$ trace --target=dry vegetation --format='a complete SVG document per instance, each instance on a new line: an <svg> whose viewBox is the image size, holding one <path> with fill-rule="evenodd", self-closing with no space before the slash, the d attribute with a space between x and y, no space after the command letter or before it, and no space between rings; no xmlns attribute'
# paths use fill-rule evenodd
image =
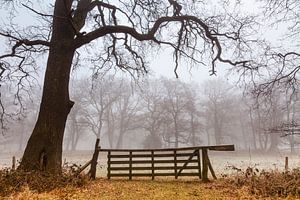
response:
<svg viewBox="0 0 300 200"><path fill-rule="evenodd" d="M0 197L7 196L18 193L23 193L26 188L32 192L36 193L47 192L51 191L58 188L70 187L74 187L74 188L83 186L88 183L88 178L84 176L74 176L74 167L68 167L68 169L63 171L62 175L53 176L48 173L44 172L28 172L12 170L8 169L0 170Z"/></svg>
<svg viewBox="0 0 300 200"><path fill-rule="evenodd" d="M236 174L229 176L207 183L203 183L197 179L193 178L187 178L176 180L172 178L163 178L152 181L148 179L141 179L130 181L122 179L113 180L109 180L102 178L95 181L88 181L87 177L74 177L72 171L69 170L65 171L63 176L51 177L45 174L19 172L7 170L2 170L0 174L0 198L9 200L13 199L100 199L106 200L121 199L178 199L182 200L193 199L300 199L300 169L295 169L291 171L287 172L272 171L268 172L264 171L259 171L253 168L248 168L245 172L235 168Z"/></svg>
<svg viewBox="0 0 300 200"><path fill-rule="evenodd" d="M277 170L269 171L264 170L260 171L256 168L248 167L245 171L235 168L237 172L236 175L224 179L230 185L234 185L238 188L247 187L248 191L252 194L256 196L265 197L291 197L300 198L300 168L299 168L284 172L281 172Z"/></svg>

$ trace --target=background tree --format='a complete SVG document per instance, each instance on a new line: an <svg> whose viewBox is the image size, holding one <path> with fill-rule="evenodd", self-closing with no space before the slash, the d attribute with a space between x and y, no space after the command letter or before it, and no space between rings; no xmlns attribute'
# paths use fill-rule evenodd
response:
<svg viewBox="0 0 300 200"><path fill-rule="evenodd" d="M180 143L184 143L186 144L189 140L187 133L190 127L189 118L190 117L188 111L190 106L194 104L193 99L189 98L191 96L189 89L189 85L178 80L170 80L166 79L162 81L164 89L163 109L165 110L165 116L164 114L166 128L163 134L166 142L173 144L175 148L179 147Z"/></svg>
<svg viewBox="0 0 300 200"><path fill-rule="evenodd" d="M299 89L300 52L298 47L300 43L299 37L300 29L299 20L300 2L296 0L282 0L278 1L272 0L261 0L263 7L262 12L260 14L262 18L266 19L266 26L271 30L276 30L280 26L280 33L272 35L269 39L269 43L263 54L259 56L263 61L258 69L257 73L251 74L253 83L257 95L263 96L270 96L272 92L276 92L279 86L281 90L286 90L287 93L293 94L294 91Z"/></svg>
<svg viewBox="0 0 300 200"><path fill-rule="evenodd" d="M290 146L291 153L295 153L295 146L298 144L296 143L300 144L299 135L300 135L299 122L300 121L299 114L300 105L299 104L299 91L297 90L290 99L290 95L286 94L285 97L286 123L287 127L285 127L285 131L283 131L282 137L286 137L286 139Z"/></svg>
<svg viewBox="0 0 300 200"><path fill-rule="evenodd" d="M34 126L34 125L38 111L38 107L40 100L39 93L40 95L40 88L37 86L31 88L30 96L23 96L22 99L23 103L22 110L19 110L16 102L18 101L13 93L11 93L7 85L3 85L0 89L3 93L2 100L8 104L5 107L6 113L2 113L8 118L5 120L11 122L7 124L2 128L0 140L3 142L4 151L15 150L21 152L24 150L26 143Z"/></svg>
<svg viewBox="0 0 300 200"><path fill-rule="evenodd" d="M100 139L105 122L105 114L111 106L111 105L115 103L120 96L120 88L122 84L119 80L118 82L113 75L102 75L92 80L93 84L86 81L84 81L82 85L82 91L81 95L85 94L84 103L84 116L85 124L91 131L96 137ZM86 89L86 85L93 85L89 90Z"/></svg>
<svg viewBox="0 0 300 200"><path fill-rule="evenodd" d="M164 122L164 118L165 110L163 107L163 92L162 94L163 89L161 85L161 81L156 79L154 80L149 80L142 88L139 92L142 100L143 113L138 117L141 122L141 126L145 130L147 135L144 142L144 148L162 148L162 138L161 140L162 132L162 126Z"/></svg>
<svg viewBox="0 0 300 200"><path fill-rule="evenodd" d="M86 127L84 107L85 97L87 97L87 88L82 86L86 86L86 81L82 79L78 79L80 80L73 80L72 84L71 85L72 91L71 95L73 99L77 102L74 106L69 115L66 127L66 133L64 139L65 150L66 149L71 151L75 151L78 144L80 138L83 137Z"/></svg>
<svg viewBox="0 0 300 200"><path fill-rule="evenodd" d="M203 96L204 96L202 104L205 110L204 117L206 118L207 128L213 130L213 135L216 145L224 144L226 135L228 130L226 125L231 122L232 116L231 116L234 112L234 107L233 103L234 95L232 91L233 87L220 78L216 80L212 80L206 81L203 85L203 89L204 91ZM210 131L208 131L208 137L211 137Z"/></svg>
<svg viewBox="0 0 300 200"><path fill-rule="evenodd" d="M122 148L124 139L124 137L129 131L133 131L139 128L139 122L138 124L137 114L140 110L140 103L139 96L134 94L133 89L130 85L130 83L123 80L122 79L122 84L120 88L120 96L117 100L115 104L115 110L114 114L115 114L116 125L118 132L116 141L115 146L117 148Z"/></svg>
<svg viewBox="0 0 300 200"><path fill-rule="evenodd" d="M199 95L197 91L199 89L195 83L193 84L188 84L186 88L185 89L185 94L184 94L187 99L187 104L185 108L187 115L187 119L186 123L189 124L187 129L188 133L189 143L194 146L196 146L203 142L204 138L201 138L201 134L203 130L203 124L201 123L200 116L200 110L202 109L199 105Z"/></svg>

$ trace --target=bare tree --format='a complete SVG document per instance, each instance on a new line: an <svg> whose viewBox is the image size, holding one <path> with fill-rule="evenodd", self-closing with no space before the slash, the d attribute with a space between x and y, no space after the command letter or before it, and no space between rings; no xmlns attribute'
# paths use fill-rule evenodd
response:
<svg viewBox="0 0 300 200"><path fill-rule="evenodd" d="M233 99L234 95L232 91L232 86L227 83L221 79L216 80L210 80L205 82L203 86L204 92L204 96L202 104L205 110L204 115L205 118L209 118L205 121L210 124L208 124L209 129L213 129L214 140L217 145L225 143L226 130L226 126L231 120L232 116L229 115L233 113ZM212 136L208 135L208 138ZM208 134L211 132L207 131Z"/></svg>
<svg viewBox="0 0 300 200"><path fill-rule="evenodd" d="M270 150L276 150L277 146L280 142L290 146L291 152L294 153L295 151L295 147L297 144L297 135L300 134L299 130L299 118L298 114L299 107L298 92L294 93L292 96L278 89L276 96L272 99L273 101L269 104L271 112L269 117L272 121L276 120L275 123L269 124L267 131L268 134L270 134L271 140L274 144L271 143ZM273 93L273 97L274 95L276 93Z"/></svg>
<svg viewBox="0 0 300 200"><path fill-rule="evenodd" d="M268 150L269 152L273 152L278 150L278 146L280 142L280 131L275 131L276 127L280 124L284 123L285 119L286 106L283 94L285 90L283 90L278 86L277 89L272 91L269 98L257 98L257 96L253 96L252 105L250 103L250 117L252 129L258 137L258 141L260 146L260 149L264 150Z"/></svg>
<svg viewBox="0 0 300 200"><path fill-rule="evenodd" d="M178 80L170 80L166 79L161 81L163 85L165 94L164 97L163 109L166 111L164 117L165 117L164 122L167 127L168 127L164 133L164 137L166 142L174 144L175 147L179 147L179 143L188 143L190 137L186 134L190 126L187 111L190 105L188 105L192 99L188 99L192 95L187 95L189 85Z"/></svg>
<svg viewBox="0 0 300 200"><path fill-rule="evenodd" d="M74 106L70 113L68 117L66 128L66 132L64 140L65 148L72 151L76 150L77 145L79 141L79 139L83 136L86 126L85 128L84 109L84 105L85 97L87 97L87 88L85 87L86 83L87 82L82 79L78 79L80 80L73 80L71 84L71 91L72 91L71 95L73 99L77 102Z"/></svg>
<svg viewBox="0 0 300 200"><path fill-rule="evenodd" d="M243 99L244 101L245 109L248 114L249 120L250 128L252 137L251 142L252 140L252 145L255 150L259 149L258 148L257 141L258 143L259 131L263 130L261 128L261 124L259 120L258 121L255 120L255 108L253 104L250 99L244 97ZM255 122L259 122L257 123Z"/></svg>
<svg viewBox="0 0 300 200"><path fill-rule="evenodd" d="M120 81L116 80L113 75L102 75L97 78L93 79L93 84L92 82L93 87L87 92L85 92L86 96L84 99L84 114L83 116L85 120L85 125L89 127L89 128L96 137L100 139L105 121L105 114L111 106L113 104L120 98L120 88L122 84L122 80ZM86 90L85 85L91 85L84 81L82 85L82 90Z"/></svg>
<svg viewBox="0 0 300 200"><path fill-rule="evenodd" d="M140 103L139 98L136 94L135 96L133 89L130 85L130 83L123 80L122 82L122 86L120 88L120 96L117 100L115 104L115 109L114 116L115 114L116 125L118 132L118 136L115 144L117 149L118 148L122 148L124 141L124 136L130 131L137 130L140 126L138 122L137 115L140 109Z"/></svg>
<svg viewBox="0 0 300 200"><path fill-rule="evenodd" d="M73 109L71 111L69 115L66 127L66 132L64 140L65 148L67 150L75 151L79 141L80 137L82 137L82 136L84 132L84 127L82 121L83 121L79 109L76 104Z"/></svg>
<svg viewBox="0 0 300 200"><path fill-rule="evenodd" d="M249 34L243 30L250 28L253 23L252 18L247 17L243 19L231 15L207 16L201 12L206 4L196 1L169 1L153 0L145 2L141 0L133 1L127 1L57 0L50 4L50 11L39 10L31 0L20 3L16 1L9 1L16 9L21 5L23 9L36 15L40 20L41 27L36 24L23 28L19 28L12 23L8 26L1 26L0 36L7 39L10 51L0 56L0 68L1 82L13 78L17 83L17 91L21 90L30 84L29 78L31 72L38 66L34 64L36 54L47 53L48 55L43 90L43 94L38 119L24 153L20 168L27 170L39 169L39 163L44 163L47 171L58 174L61 170L62 147L64 131L67 117L74 103L69 96L69 83L71 67L78 62L77 58L83 50L90 53L87 57L95 55L91 60L98 69L117 67L135 74L135 72L147 72L146 52L149 46L168 46L173 49L175 61L175 73L179 64L179 57L188 58L196 64L202 64L206 61L211 67L211 75L216 73L215 67L218 62L230 64L239 67L251 68L247 58L240 55L249 50L248 46L244 44L250 41L246 38L242 39L243 34ZM233 53L233 57L228 57L223 47L229 45L237 47ZM100 48L94 49L98 41Z"/></svg>
<svg viewBox="0 0 300 200"><path fill-rule="evenodd" d="M112 104L108 106L107 111L105 114L105 118L107 123L107 127L106 132L108 139L109 145L112 149L114 146L113 147L114 143L114 138L116 126L116 122L115 115L113 110L113 106Z"/></svg>
<svg viewBox="0 0 300 200"><path fill-rule="evenodd" d="M148 134L144 142L144 147L149 148L158 148L162 147L161 134L162 130L162 124L164 123L163 118L165 110L163 108L163 99L164 95L162 94L163 89L160 81L155 79L156 80L149 80L142 88L139 92L140 97L141 95L143 109L142 113L139 117L139 121L141 122L141 126Z"/></svg>
<svg viewBox="0 0 300 200"><path fill-rule="evenodd" d="M270 29L274 27L281 27L279 30L281 35L276 38L276 44L269 44L264 53L260 57L263 61L260 66L258 71L259 73L252 74L254 81L254 88L258 96L270 96L272 92L276 92L279 86L288 93L293 94L293 92L299 89L299 83L300 57L299 46L300 42L299 38L300 28L299 22L300 2L296 0L261 0L264 6L263 15Z"/></svg>
<svg viewBox="0 0 300 200"><path fill-rule="evenodd" d="M13 151L23 151L25 147L27 141L34 126L37 117L38 111L38 105L40 101L39 95L41 91L39 87L33 87L30 96L22 96L23 105L22 112L18 109L15 101L14 94L10 92L8 85L2 85L1 91L4 91L2 98L7 104L5 108L8 114L5 116L9 118L5 121L10 122L10 123L5 124L5 127L3 127L1 134L5 140L4 144L6 149Z"/></svg>
<svg viewBox="0 0 300 200"><path fill-rule="evenodd" d="M290 97L286 95L286 120L288 127L287 131L282 131L284 132L282 136L286 138L290 146L291 153L295 153L295 148L298 143L299 146L300 142L300 130L299 125L300 117L298 113L299 113L300 106L299 103L299 91L297 91L296 94L294 94L292 98L288 98Z"/></svg>
<svg viewBox="0 0 300 200"><path fill-rule="evenodd" d="M198 87L197 86L193 84L189 84L189 85L186 89L185 95L188 101L187 103L186 110L189 119L188 119L187 123L189 123L189 129L188 127L189 137L190 143L194 146L198 145L205 140L201 138L201 134L203 130L203 125L200 120L201 115L200 114L199 100L199 95L197 92Z"/></svg>

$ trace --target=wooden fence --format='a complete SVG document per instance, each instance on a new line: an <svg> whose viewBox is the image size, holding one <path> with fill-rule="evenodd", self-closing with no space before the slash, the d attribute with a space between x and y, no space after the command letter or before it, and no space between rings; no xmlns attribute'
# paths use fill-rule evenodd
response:
<svg viewBox="0 0 300 200"><path fill-rule="evenodd" d="M234 151L234 145L203 146L180 148L154 149L101 149L99 146L99 140L97 140L93 157L84 167L85 169L90 163L91 167L89 172L93 180L96 176L96 169L99 152L107 152L107 178L109 179L113 177L128 177L130 180L134 177L151 177L152 180L159 176L174 176L176 179L180 176L194 176L198 177L204 181L208 181L208 171L210 171L214 179L216 176L209 158L208 150L215 151Z"/></svg>

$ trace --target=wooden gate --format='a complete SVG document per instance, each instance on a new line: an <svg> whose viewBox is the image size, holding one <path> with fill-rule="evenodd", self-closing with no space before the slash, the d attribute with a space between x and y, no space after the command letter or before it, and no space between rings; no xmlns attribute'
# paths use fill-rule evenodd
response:
<svg viewBox="0 0 300 200"><path fill-rule="evenodd" d="M214 178L216 178L216 176L210 161L208 154L208 150L217 151L234 151L234 145L204 146L180 148L156 149L102 149L96 145L95 152L91 161L91 177L96 178L96 166L99 152L107 152L107 178L109 179L113 177L127 177L131 180L134 177L151 177L152 180L159 176L174 176L176 179L180 176L196 176L205 181L208 181L208 169Z"/></svg>

